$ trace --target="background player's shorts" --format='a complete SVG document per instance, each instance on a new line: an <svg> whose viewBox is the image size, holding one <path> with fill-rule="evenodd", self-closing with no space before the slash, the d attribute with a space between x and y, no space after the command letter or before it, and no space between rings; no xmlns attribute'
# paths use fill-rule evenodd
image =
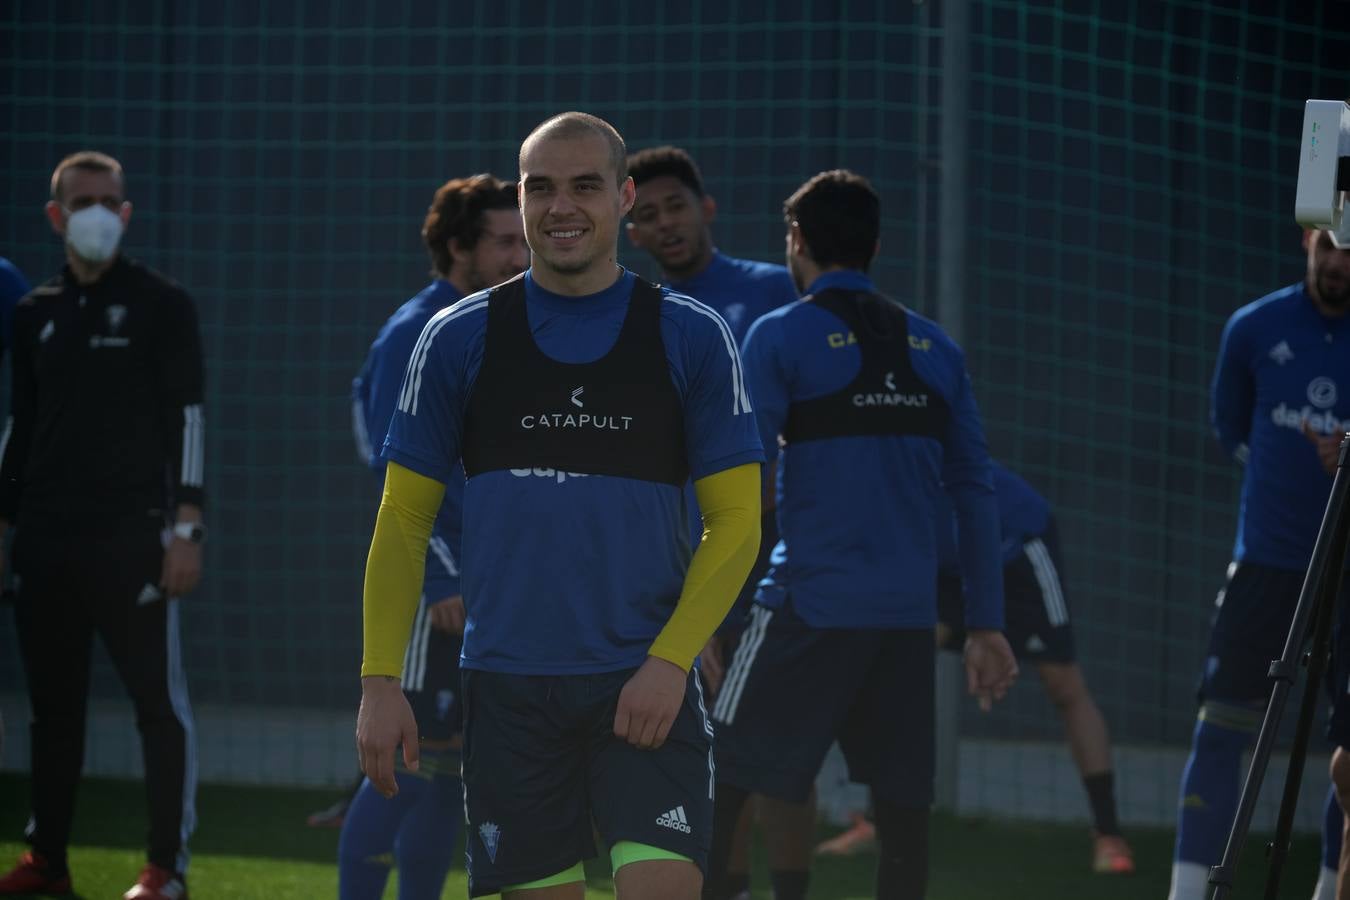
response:
<svg viewBox="0 0 1350 900"><path fill-rule="evenodd" d="M1331 713L1327 726L1327 736L1333 745L1350 749L1350 572L1343 579L1338 598L1332 648L1332 656L1327 679L1327 685L1332 702Z"/></svg>
<svg viewBox="0 0 1350 900"><path fill-rule="evenodd" d="M1075 661L1074 643L1067 598L1062 586L1059 543L1053 521L1044 535L1024 542L1022 553L1003 567L1003 581L1005 600L1005 634L1018 660L1067 664ZM960 577L949 573L940 573L938 581L938 619L952 631L943 649L961 650L966 637L964 626L964 603Z"/></svg>
<svg viewBox="0 0 1350 900"><path fill-rule="evenodd" d="M735 623L739 632L747 623L747 618L760 582L769 571L772 552L779 540L776 510L768 510L761 515L761 540L757 557L730 614L727 619L728 623Z"/></svg>
<svg viewBox="0 0 1350 900"><path fill-rule="evenodd" d="M1226 583L1217 595L1209 642L1198 693L1200 702L1212 701L1244 705L1262 703L1269 697L1272 685L1269 675L1270 663L1282 655L1305 574L1301 571L1277 569L1248 562L1232 562L1229 567Z"/></svg>
<svg viewBox="0 0 1350 900"><path fill-rule="evenodd" d="M700 681L696 673L687 678L685 701L664 744L656 750L640 750L613 736L613 726L618 695L635 670L589 675L531 676L469 670L463 672L465 707L464 777L468 828L465 845L471 897L551 876L594 854L591 819L608 847L623 840L641 843L686 856L704 870L711 841L713 792L712 728L705 711Z"/></svg>
<svg viewBox="0 0 1350 900"><path fill-rule="evenodd" d="M793 613L790 601L779 611L756 605L714 707L718 779L756 793L793 801L805 801L831 743L838 738L853 781L870 785L881 800L910 808L931 805L935 762L934 639L932 630L819 629L809 626Z"/></svg>
<svg viewBox="0 0 1350 900"><path fill-rule="evenodd" d="M722 660L724 667L729 666L743 637L759 584L770 568L772 551L779 539L776 512L771 510L761 516L761 542L758 556L741 592L723 624L717 631L717 635L722 641Z"/></svg>
<svg viewBox="0 0 1350 900"><path fill-rule="evenodd" d="M424 601L418 608L404 662L402 685L417 722L420 738L431 741L447 741L462 731L462 706L460 696L459 660L461 648L461 637L431 627L427 605Z"/></svg>

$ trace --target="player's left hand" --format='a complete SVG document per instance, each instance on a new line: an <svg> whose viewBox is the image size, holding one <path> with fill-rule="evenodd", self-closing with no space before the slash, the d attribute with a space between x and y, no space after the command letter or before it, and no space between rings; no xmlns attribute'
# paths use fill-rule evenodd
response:
<svg viewBox="0 0 1350 900"><path fill-rule="evenodd" d="M623 687L618 699L614 724L614 735L641 749L656 749L663 744L679 712L684 700L688 675L682 668L664 659L650 655Z"/></svg>
<svg viewBox="0 0 1350 900"><path fill-rule="evenodd" d="M463 635L465 620L465 610L462 595L452 595L429 605L428 610L432 627L448 634Z"/></svg>
<svg viewBox="0 0 1350 900"><path fill-rule="evenodd" d="M1320 462L1325 471L1334 477L1339 460L1339 449L1345 434L1338 432L1331 435L1321 435L1313 431L1305 420L1302 426L1302 433L1314 445Z"/></svg>
<svg viewBox="0 0 1350 900"><path fill-rule="evenodd" d="M710 699L715 698L719 691L725 676L726 669L724 657L724 640L715 634L708 642L699 657L701 669Z"/></svg>
<svg viewBox="0 0 1350 900"><path fill-rule="evenodd" d="M1019 671L1015 656L1003 633L995 630L981 629L969 631L963 656L967 676L968 692L976 697L981 711L989 713L994 702L1002 699L1015 681Z"/></svg>
<svg viewBox="0 0 1350 900"><path fill-rule="evenodd" d="M194 590L200 579L202 560L202 549L200 544L175 536L170 541L164 552L160 583L160 587L168 598L180 597Z"/></svg>

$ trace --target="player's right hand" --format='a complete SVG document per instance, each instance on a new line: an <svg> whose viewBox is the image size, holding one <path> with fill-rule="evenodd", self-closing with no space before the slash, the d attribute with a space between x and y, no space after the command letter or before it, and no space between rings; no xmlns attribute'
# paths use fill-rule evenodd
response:
<svg viewBox="0 0 1350 900"><path fill-rule="evenodd" d="M1313 431L1306 421L1302 424L1302 433L1314 445L1320 462L1325 471L1334 477L1339 461L1339 451L1344 435L1338 432L1331 435L1321 435Z"/></svg>
<svg viewBox="0 0 1350 900"><path fill-rule="evenodd" d="M362 679L362 697L357 721L356 738L361 769L378 791L388 799L399 792L395 776L395 754L400 743L403 747L404 763L409 770L416 771L419 763L419 741L415 718L398 679L387 676L367 676Z"/></svg>
<svg viewBox="0 0 1350 900"><path fill-rule="evenodd" d="M976 697L981 711L989 713L994 702L1002 699L1015 681L1019 671L1015 656L1005 636L1001 631L982 629L969 631L963 656L967 674L968 690L971 695Z"/></svg>
<svg viewBox="0 0 1350 900"><path fill-rule="evenodd" d="M200 581L202 562L202 546L175 536L170 541L163 554L159 586L168 598L179 598L193 591Z"/></svg>
<svg viewBox="0 0 1350 900"><path fill-rule="evenodd" d="M649 656L643 664L625 684L619 695L613 729L615 736L640 749L650 750L659 748L664 742L684 702L687 673L676 664L655 656Z"/></svg>
<svg viewBox="0 0 1350 900"><path fill-rule="evenodd" d="M715 635L710 638L699 656L701 671L703 675L710 699L714 699L718 693L725 676L726 669L723 657L723 641L719 636Z"/></svg>
<svg viewBox="0 0 1350 900"><path fill-rule="evenodd" d="M462 595L453 595L431 604L428 608L432 627L445 633L459 635L463 635L466 616Z"/></svg>

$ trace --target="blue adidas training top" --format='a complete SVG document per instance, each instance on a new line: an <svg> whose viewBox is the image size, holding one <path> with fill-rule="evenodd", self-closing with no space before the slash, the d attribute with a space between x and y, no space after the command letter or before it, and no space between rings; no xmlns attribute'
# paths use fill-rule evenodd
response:
<svg viewBox="0 0 1350 900"><path fill-rule="evenodd" d="M542 467L483 471L465 483L462 580L467 616L461 665L468 668L522 674L585 674L636 668L669 618L681 593L691 553L684 491L675 485L622 477L569 473ZM669 373L683 409L686 455L692 480L764 459L732 332L716 311L694 299L663 289L659 325ZM416 346L384 447L384 456L426 476L446 481L460 459L464 413L484 356L488 297L480 292L431 318ZM628 271L602 293L579 297L557 295L539 286L527 271L524 282L529 330L540 351L563 363L589 363L607 354L620 334L635 280Z"/></svg>
<svg viewBox="0 0 1350 900"><path fill-rule="evenodd" d="M726 320L738 348L752 324L763 314L798 300L798 294L786 266L729 257L715 251L711 261L705 269L688 280L671 283L671 290L696 298L716 310ZM696 544L701 539L702 521L692 483L686 490L686 501L690 510L691 541Z"/></svg>
<svg viewBox="0 0 1350 900"><path fill-rule="evenodd" d="M787 268L782 265L730 257L715 251L709 265L701 272L685 281L673 282L669 285L676 292L697 298L720 313L730 328L738 346L753 323L762 315L797 300L798 294Z"/></svg>
<svg viewBox="0 0 1350 900"><path fill-rule="evenodd" d="M950 520L943 514L943 486L951 496L961 528L960 567L968 585L966 619L972 628L1003 628L1003 601L998 512L986 442L961 350L935 323L907 310L911 364L915 374L946 402L952 416L942 440L909 435L853 436L812 440L786 446L778 455L777 512L781 539L772 556L772 567L760 587L756 602L778 608L790 597L792 607L809 625L825 628L931 628L935 623L939 533ZM862 356L857 344L846 340L844 321L810 302L799 301L759 318L748 334L742 354L764 446L776 446L791 404L836 392L849 384L861 370ZM807 293L833 288L874 292L873 284L861 271L826 272Z"/></svg>
<svg viewBox="0 0 1350 900"><path fill-rule="evenodd" d="M353 383L353 428L359 454L383 482L385 461L380 454L413 348L427 321L438 311L463 299L457 289L447 280L436 280L399 308L384 324L372 344L363 367ZM461 593L458 561L461 551L464 476L462 470L446 479L446 493L435 523L427 554L423 595L425 601L433 603Z"/></svg>
<svg viewBox="0 0 1350 900"><path fill-rule="evenodd" d="M1225 326L1211 390L1211 421L1223 449L1245 465L1234 559L1287 570L1304 570L1309 562L1333 480L1322 468L1313 445L1301 431L1305 424L1318 435L1338 434L1350 427L1350 314L1331 319L1320 314L1301 283L1285 287L1235 311Z"/></svg>
<svg viewBox="0 0 1350 900"><path fill-rule="evenodd" d="M992 465L1000 525L1002 561L1005 566L1022 556L1026 542L1046 534L1050 521L1050 504L1030 484L998 462L993 460ZM951 528L942 529L939 556L940 568L959 572L958 534L954 511L944 492L943 501Z"/></svg>
<svg viewBox="0 0 1350 900"><path fill-rule="evenodd" d="M31 288L23 274L12 262L0 256L0 356L10 344L14 311L18 301L28 294Z"/></svg>

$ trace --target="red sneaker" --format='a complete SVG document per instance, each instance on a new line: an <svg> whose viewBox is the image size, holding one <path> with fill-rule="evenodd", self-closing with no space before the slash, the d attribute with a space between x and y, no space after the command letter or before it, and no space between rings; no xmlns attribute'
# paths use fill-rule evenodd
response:
<svg viewBox="0 0 1350 900"><path fill-rule="evenodd" d="M1131 848L1123 837L1111 835L1095 835L1094 842L1093 867L1094 872L1105 874L1131 874L1136 870Z"/></svg>
<svg viewBox="0 0 1350 900"><path fill-rule="evenodd" d="M188 895L184 880L174 872L148 863L143 869L136 884L123 895L123 900L187 900Z"/></svg>
<svg viewBox="0 0 1350 900"><path fill-rule="evenodd" d="M41 855L28 850L20 858L17 866L0 878L0 895L45 894L54 894L58 895L70 893L72 889L72 881L68 873L55 876L50 872L47 862Z"/></svg>
<svg viewBox="0 0 1350 900"><path fill-rule="evenodd" d="M839 856L849 856L872 849L876 841L875 826L862 815L853 815L853 826L834 837L819 844L815 849L816 855Z"/></svg>
<svg viewBox="0 0 1350 900"><path fill-rule="evenodd" d="M345 816L350 804L350 797L339 800L330 806L309 815L306 820L306 824L311 827L332 828L340 828L344 825Z"/></svg>

